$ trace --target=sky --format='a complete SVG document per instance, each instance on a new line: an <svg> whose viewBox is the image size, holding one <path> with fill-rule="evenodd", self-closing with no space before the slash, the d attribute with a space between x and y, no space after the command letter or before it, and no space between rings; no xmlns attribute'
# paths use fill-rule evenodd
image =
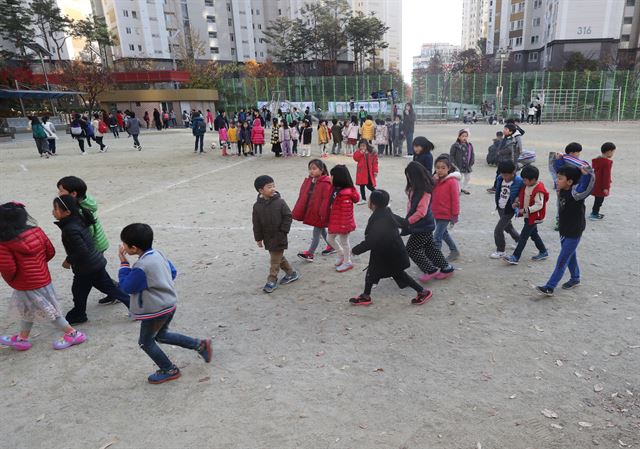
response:
<svg viewBox="0 0 640 449"><path fill-rule="evenodd" d="M441 42L460 45L461 41L462 0L402 0L402 71L405 81L410 82L412 67L412 57L419 55L422 43Z"/></svg>

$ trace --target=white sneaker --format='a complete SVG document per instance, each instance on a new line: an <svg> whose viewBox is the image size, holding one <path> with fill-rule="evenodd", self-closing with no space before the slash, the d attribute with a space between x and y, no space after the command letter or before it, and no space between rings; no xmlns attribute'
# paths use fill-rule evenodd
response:
<svg viewBox="0 0 640 449"><path fill-rule="evenodd" d="M492 259L500 259L506 256L506 253L504 252L494 251L489 257Z"/></svg>
<svg viewBox="0 0 640 449"><path fill-rule="evenodd" d="M81 153L84 157L86 155L86 151L82 151Z"/></svg>
<svg viewBox="0 0 640 449"><path fill-rule="evenodd" d="M367 201L365 200L361 200L356 204L358 205L362 205L367 204Z"/></svg>

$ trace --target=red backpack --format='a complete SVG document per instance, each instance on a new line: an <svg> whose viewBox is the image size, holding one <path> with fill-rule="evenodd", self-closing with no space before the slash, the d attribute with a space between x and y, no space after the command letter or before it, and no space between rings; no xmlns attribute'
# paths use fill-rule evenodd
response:
<svg viewBox="0 0 640 449"><path fill-rule="evenodd" d="M108 132L108 128L106 124L103 120L100 120L98 126L98 131L103 134Z"/></svg>

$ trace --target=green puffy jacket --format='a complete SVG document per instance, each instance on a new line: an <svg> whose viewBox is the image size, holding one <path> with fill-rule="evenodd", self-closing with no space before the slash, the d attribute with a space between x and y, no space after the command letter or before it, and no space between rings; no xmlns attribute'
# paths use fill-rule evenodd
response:
<svg viewBox="0 0 640 449"><path fill-rule="evenodd" d="M98 207L96 202L88 193L85 198L80 203L81 207L91 212L96 223L88 228L92 236L97 251L102 253L108 249L109 243L103 228L97 216L97 211Z"/></svg>

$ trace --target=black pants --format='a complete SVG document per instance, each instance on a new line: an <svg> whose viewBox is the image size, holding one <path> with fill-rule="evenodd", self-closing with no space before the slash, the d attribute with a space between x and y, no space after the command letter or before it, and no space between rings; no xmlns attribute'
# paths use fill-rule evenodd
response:
<svg viewBox="0 0 640 449"><path fill-rule="evenodd" d="M74 306L72 310L67 313L67 320L71 319L73 321L86 318L86 308L87 298L92 288L96 288L107 296L118 300L129 308L129 296L120 289L110 277L104 268L99 271L88 274L74 274L72 286L72 291Z"/></svg>
<svg viewBox="0 0 640 449"><path fill-rule="evenodd" d="M253 144L254 150L254 154L258 154L262 155L262 144Z"/></svg>
<svg viewBox="0 0 640 449"><path fill-rule="evenodd" d="M202 153L203 152L204 136L205 135L196 135L195 138L194 152L198 152L198 148L200 153Z"/></svg>
<svg viewBox="0 0 640 449"><path fill-rule="evenodd" d="M398 286L399 288L403 289L407 287L411 287L413 289L418 293L422 292L425 289L419 284L410 276L404 271L393 276L392 277ZM367 277L365 283L364 294L369 296L371 294L372 288L375 283Z"/></svg>
<svg viewBox="0 0 640 449"><path fill-rule="evenodd" d="M594 196L594 204L592 210L592 214L596 215L600 213L600 209L604 201L605 197L596 196L595 198Z"/></svg>
<svg viewBox="0 0 640 449"><path fill-rule="evenodd" d="M81 151L83 153L85 152L84 145L84 137L78 136L80 137L77 137L78 144Z"/></svg>
<svg viewBox="0 0 640 449"><path fill-rule="evenodd" d="M409 256L414 263L425 273L433 273L440 269L445 269L449 267L449 263L447 262L440 249L434 244L432 232L425 233L411 234L406 244L406 248Z"/></svg>
<svg viewBox="0 0 640 449"><path fill-rule="evenodd" d="M140 147L140 143L138 139L138 134L132 134L130 135L134 138L133 139L134 146L136 146Z"/></svg>
<svg viewBox="0 0 640 449"><path fill-rule="evenodd" d="M96 136L94 138L96 142L100 147L101 150L103 150L105 146L103 143L103 136Z"/></svg>
<svg viewBox="0 0 640 449"><path fill-rule="evenodd" d="M110 128L115 138L118 138L119 136L119 131L117 126L110 126Z"/></svg>
<svg viewBox="0 0 640 449"><path fill-rule="evenodd" d="M516 249L514 251L513 255L518 259L520 258L529 238L531 238L539 252L547 252L546 248L541 238L538 233L537 224L530 225L526 221L521 232Z"/></svg>
<svg viewBox="0 0 640 449"><path fill-rule="evenodd" d="M366 195L365 186L369 191L373 192L375 189L372 184L370 180L369 183L365 185L360 185L360 191L361 197L363 201L366 201Z"/></svg>

